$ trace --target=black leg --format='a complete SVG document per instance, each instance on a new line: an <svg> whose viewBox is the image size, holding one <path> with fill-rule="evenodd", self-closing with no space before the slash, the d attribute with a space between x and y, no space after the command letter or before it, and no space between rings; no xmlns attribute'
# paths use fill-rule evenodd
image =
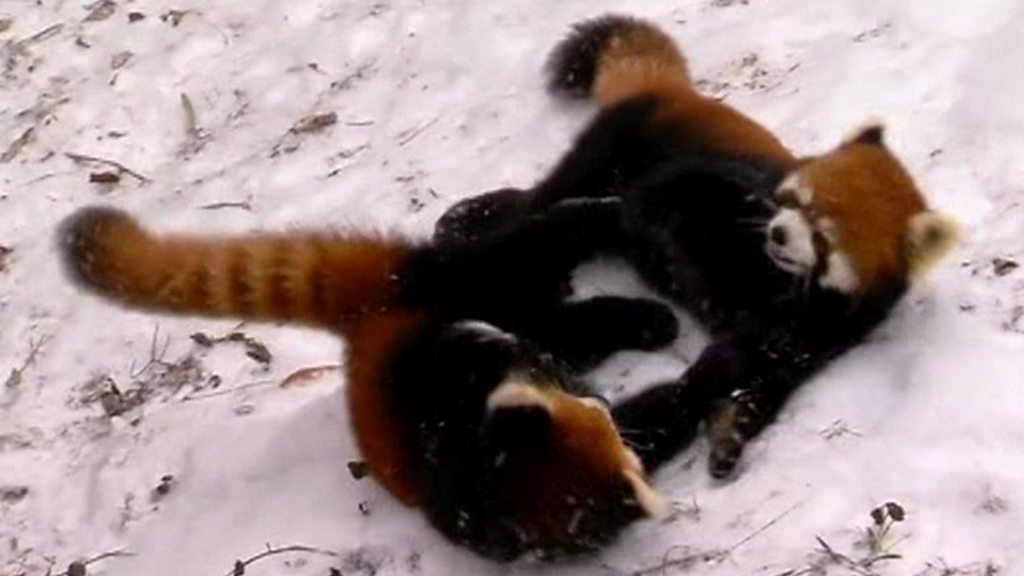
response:
<svg viewBox="0 0 1024 576"><path fill-rule="evenodd" d="M641 459L648 472L653 472L687 448L695 437L707 411L708 403L703 394L691 387L683 379L653 386L613 406L612 415L623 438Z"/></svg>
<svg viewBox="0 0 1024 576"><path fill-rule="evenodd" d="M440 245L455 245L476 242L491 234L496 234L522 220L528 211L531 197L527 192L512 188L507 188L489 192L463 200L453 205L440 217L435 225L433 237L434 242Z"/></svg>
<svg viewBox="0 0 1024 576"><path fill-rule="evenodd" d="M539 210L568 198L593 198L618 196L622 189L662 161L674 155L672 131L657 128L651 120L658 110L660 103L653 99L635 99L601 112L577 137L570 151L561 158L555 168L534 189L534 209Z"/></svg>
<svg viewBox="0 0 1024 576"><path fill-rule="evenodd" d="M536 326L531 327L526 335L576 371L582 371L591 368L616 351L627 349L655 349L671 343L678 333L678 323L670 308L660 303L649 299L606 296L556 306L550 313L539 318Z"/></svg>
<svg viewBox="0 0 1024 576"><path fill-rule="evenodd" d="M733 474L747 444L777 419L778 414L793 393L827 362L858 342L886 316L903 291L903 286L894 286L891 291L853 303L841 295L829 291L811 292L803 301L778 308L772 317L738 328L734 333L711 344L687 373L686 379L711 391L709 396L716 405L708 420L707 433L711 448L709 471L713 477L723 478Z"/></svg>

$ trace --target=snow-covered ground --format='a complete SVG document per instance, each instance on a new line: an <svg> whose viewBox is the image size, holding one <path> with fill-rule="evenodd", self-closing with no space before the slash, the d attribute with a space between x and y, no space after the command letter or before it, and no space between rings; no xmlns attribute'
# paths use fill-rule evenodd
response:
<svg viewBox="0 0 1024 576"><path fill-rule="evenodd" d="M1024 575L1024 271L1013 265L1024 257L1024 41L1024 6L1017 0L652 0L625 5L609 0L223 0L137 1L0 0L0 575L61 574L74 562L117 551L88 565L89 574L230 575L236 564L272 547L275 553L245 565L245 574L755 574ZM936 205L957 215L970 231L965 245L869 342L844 357L799 393L780 419L749 451L737 481L710 481L701 444L660 473L655 481L685 512L672 524L639 523L603 554L563 565L496 567L444 542L415 511L403 509L370 480L356 481L345 464L358 458L351 440L337 371L284 387L279 383L303 367L337 364L343 344L328 335L278 327L166 318L127 312L76 292L60 275L51 244L55 222L79 205L115 204L164 229L242 230L320 226L389 229L423 238L444 209L459 198L496 187L529 184L550 167L590 112L553 102L543 91L540 66L547 51L572 22L610 10L627 10L662 23L684 46L703 85L776 129L793 148L809 154L829 147L865 118L885 118L890 140ZM701 336L690 333L665 354L622 354L594 377L612 392L679 371L701 346ZM872 550L863 544L872 508L895 501L908 512ZM636 283L613 266L590 266L579 285L589 291ZM189 335L222 336L237 329L251 340L200 346Z"/></svg>

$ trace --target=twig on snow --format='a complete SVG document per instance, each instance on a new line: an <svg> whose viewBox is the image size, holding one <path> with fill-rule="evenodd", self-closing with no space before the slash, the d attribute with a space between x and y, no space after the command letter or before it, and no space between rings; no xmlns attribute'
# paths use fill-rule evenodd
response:
<svg viewBox="0 0 1024 576"><path fill-rule="evenodd" d="M865 566L860 562L854 560L848 556L837 551L824 541L820 536L815 536L817 541L822 550L831 561L844 567L860 576L877 576L876 572Z"/></svg>
<svg viewBox="0 0 1024 576"><path fill-rule="evenodd" d="M775 525L795 510L804 504L804 500L789 507L771 520L753 532L739 541L727 550L725 554L729 554L746 544Z"/></svg>
<svg viewBox="0 0 1024 576"><path fill-rule="evenodd" d="M630 576L645 576L658 573L666 574L669 568L686 569L700 562L712 562L721 560L766 531L775 525L804 503L802 501L793 505L766 523L725 550L694 553L688 553L683 556L675 558L669 558L674 552L682 547L671 547L665 553L660 564L632 572ZM687 550L684 546L682 549Z"/></svg>
<svg viewBox="0 0 1024 576"><path fill-rule="evenodd" d="M640 569L630 573L630 576L645 576L653 574L666 574L670 568L687 569L693 566L699 562L709 562L714 560L723 556L723 552L719 551L688 553L680 557L671 558L673 552L679 549L688 550L686 547L675 546L668 549L664 554L660 563L656 565Z"/></svg>
<svg viewBox="0 0 1024 576"><path fill-rule="evenodd" d="M53 576L85 576L86 572L86 567L92 564L109 558L120 557L126 557L133 556L133 553L123 550L116 550L103 553L83 561L77 561L73 562L69 565L68 569Z"/></svg>
<svg viewBox="0 0 1024 576"><path fill-rule="evenodd" d="M440 120L440 116L438 116L416 128L410 129L399 134L398 143L399 146L404 146L408 144Z"/></svg>
<svg viewBox="0 0 1024 576"><path fill-rule="evenodd" d="M244 201L224 202L216 202L200 206L199 209L204 210L215 210L231 208L237 208L252 212L252 205L249 199Z"/></svg>
<svg viewBox="0 0 1024 576"><path fill-rule="evenodd" d="M159 323L155 324L150 346L149 359L141 368L135 370L134 360L129 368L129 375L133 380L139 378L149 368L154 365L167 367L171 364L164 360L170 345L170 335L165 337L162 347L158 349Z"/></svg>
<svg viewBox="0 0 1024 576"><path fill-rule="evenodd" d="M267 549L244 560L236 560L232 569L226 572L225 576L243 576L247 567L265 558L272 556L281 554L303 552L323 555L331 557L339 557L337 553L330 551L302 545L292 545L278 548L274 548L267 544Z"/></svg>
<svg viewBox="0 0 1024 576"><path fill-rule="evenodd" d="M203 394L198 394L199 391L187 394L181 398L181 402L198 401L205 400L211 398L228 395L238 391L254 388L264 387L278 384L278 380L261 380L224 389L218 390Z"/></svg>
<svg viewBox="0 0 1024 576"><path fill-rule="evenodd" d="M17 387L21 382L24 373L35 361L38 354L45 345L53 337L50 335L45 335L38 339L29 341L29 352L26 358L23 362L20 367L12 369L11 372L5 382L4 387L9 389Z"/></svg>
<svg viewBox="0 0 1024 576"><path fill-rule="evenodd" d="M129 175L136 179L143 184L148 184L152 182L151 179L127 167L122 163L105 158L82 154L67 152L64 155L76 163L97 163L114 168L121 172Z"/></svg>
<svg viewBox="0 0 1024 576"><path fill-rule="evenodd" d="M35 127L29 127L14 141L9 146L0 156L0 164L6 164L13 160L34 138Z"/></svg>
<svg viewBox="0 0 1024 576"><path fill-rule="evenodd" d="M61 22L50 26L25 39L18 41L16 47L20 50L32 44L46 40L56 35L63 29L64 25Z"/></svg>

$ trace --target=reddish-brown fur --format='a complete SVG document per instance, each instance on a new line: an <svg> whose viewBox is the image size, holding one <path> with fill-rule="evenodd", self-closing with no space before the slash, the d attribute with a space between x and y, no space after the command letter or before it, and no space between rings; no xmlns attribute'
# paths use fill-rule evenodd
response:
<svg viewBox="0 0 1024 576"><path fill-rule="evenodd" d="M77 272L88 285L125 304L170 312L211 316L240 316L260 320L296 322L334 329L342 328L347 319L387 308L396 298L398 285L395 280L409 253L408 244L368 238L335 238L325 235L255 235L239 238L173 236L157 237L146 232L127 216L114 213L91 221L86 252L78 256Z"/></svg>
<svg viewBox="0 0 1024 576"><path fill-rule="evenodd" d="M405 311L376 316L354 323L346 332L349 347L346 391L351 421L360 451L373 475L398 499L409 506L418 506L420 502L419 484L410 472L408 447L404 443L399 420L391 410L391 399L386 396L386 387L379 380L386 373L396 348L419 328L424 320L422 313Z"/></svg>

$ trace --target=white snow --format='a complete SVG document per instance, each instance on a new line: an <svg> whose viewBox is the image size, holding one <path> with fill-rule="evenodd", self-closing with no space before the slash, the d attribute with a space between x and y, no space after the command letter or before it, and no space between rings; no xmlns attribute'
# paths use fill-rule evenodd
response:
<svg viewBox="0 0 1024 576"><path fill-rule="evenodd" d="M517 1L319 0L118 1L113 7L60 0L0 0L0 159L0 246L9 247L0 274L0 379L17 370L0 389L0 575L60 574L75 560L124 551L88 565L89 574L229 574L235 562L272 547L303 545L337 555L292 551L248 565L246 574L457 574L856 574L1024 574L1024 269L997 275L993 258L1024 259L1024 75L1024 6L1015 0L783 0ZM123 207L160 229L236 231L309 227L391 230L422 239L445 208L459 198L506 185L528 185L553 164L590 112L554 102L544 92L540 68L546 53L572 22L611 10L627 11L659 21L681 42L702 85L765 122L801 153L824 151L869 117L885 119L889 139L936 205L960 218L970 232L965 245L873 337L808 384L747 454L737 480L714 483L705 472L705 447L699 443L656 477L656 484L685 511L671 524L638 523L603 554L556 566L494 566L444 542L415 511L402 508L370 480L354 481L345 464L358 458L347 425L341 379L334 373L294 387L277 385L299 368L337 363L343 344L328 335L262 324L240 327L274 354L268 369L246 356L241 342L204 349L188 340L193 332L224 336L234 324L131 313L79 293L59 273L52 242L55 223L78 206L101 203ZM698 352L704 337L690 331L665 354L621 354L594 376L612 395L676 373ZM822 553L818 536L837 553L858 560L870 510L891 499L908 511L882 544L901 556L856 569ZM141 380L149 387L145 403L111 419L98 398L105 375L127 395ZM588 266L581 292L637 287L627 273L608 263ZM91 184L88 175L111 167L72 162L67 153L114 159L150 181L124 174L116 186ZM334 112L338 121L319 133L288 133L303 117ZM195 110L191 137L183 99ZM252 207L200 208L225 201ZM171 474L165 495L154 491ZM129 24L129 11L146 17Z"/></svg>

